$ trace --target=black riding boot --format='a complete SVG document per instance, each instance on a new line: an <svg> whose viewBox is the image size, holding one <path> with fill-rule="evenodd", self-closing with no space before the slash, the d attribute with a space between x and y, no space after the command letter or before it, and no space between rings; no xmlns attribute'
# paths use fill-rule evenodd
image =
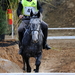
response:
<svg viewBox="0 0 75 75"><path fill-rule="evenodd" d="M46 49L47 50L52 48L49 46L48 45L44 40L43 43L43 49Z"/></svg>
<svg viewBox="0 0 75 75"><path fill-rule="evenodd" d="M47 36L46 31L42 34L44 34L43 43L43 49L47 49L45 50L52 49L50 48L52 47L48 46L47 41Z"/></svg>
<svg viewBox="0 0 75 75"><path fill-rule="evenodd" d="M19 45L19 54L22 55L23 49L22 45ZM21 43L19 42L19 44L23 44Z"/></svg>
<svg viewBox="0 0 75 75"><path fill-rule="evenodd" d="M42 22L41 25L42 31L44 35L43 42L43 49L46 49L47 50L52 48L49 46L48 47L47 40L48 28L47 24L44 22Z"/></svg>
<svg viewBox="0 0 75 75"><path fill-rule="evenodd" d="M19 54L22 55L23 50L22 43L23 33L21 32L17 33L19 34Z"/></svg>

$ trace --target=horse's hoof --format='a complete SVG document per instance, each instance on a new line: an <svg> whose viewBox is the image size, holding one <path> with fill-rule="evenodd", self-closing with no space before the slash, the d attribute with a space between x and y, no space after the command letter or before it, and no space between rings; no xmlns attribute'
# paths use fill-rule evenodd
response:
<svg viewBox="0 0 75 75"><path fill-rule="evenodd" d="M31 68L27 68L27 72L31 73L29 72L31 72Z"/></svg>
<svg viewBox="0 0 75 75"><path fill-rule="evenodd" d="M33 70L37 73L39 71L35 69Z"/></svg>
<svg viewBox="0 0 75 75"><path fill-rule="evenodd" d="M36 69L32 70L35 71L36 71Z"/></svg>
<svg viewBox="0 0 75 75"><path fill-rule="evenodd" d="M22 69L25 71L25 70L24 66Z"/></svg>
<svg viewBox="0 0 75 75"><path fill-rule="evenodd" d="M32 70L27 70L28 73L32 72L30 71Z"/></svg>

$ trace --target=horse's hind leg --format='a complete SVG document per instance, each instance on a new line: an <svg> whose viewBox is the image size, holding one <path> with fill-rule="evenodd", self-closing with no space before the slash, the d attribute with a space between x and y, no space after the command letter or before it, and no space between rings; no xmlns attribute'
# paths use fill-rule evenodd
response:
<svg viewBox="0 0 75 75"><path fill-rule="evenodd" d="M35 66L36 64L36 69L34 69L35 72L39 72L39 67L41 63L41 55L37 57L36 58L36 62Z"/></svg>
<svg viewBox="0 0 75 75"><path fill-rule="evenodd" d="M29 64L29 57L25 57L27 68L27 72L31 72L31 68Z"/></svg>

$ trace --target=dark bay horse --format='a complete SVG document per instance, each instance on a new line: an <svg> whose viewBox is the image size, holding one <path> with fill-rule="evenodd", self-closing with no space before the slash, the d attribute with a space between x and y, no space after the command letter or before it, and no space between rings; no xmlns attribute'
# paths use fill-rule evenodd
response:
<svg viewBox="0 0 75 75"><path fill-rule="evenodd" d="M36 69L34 69L35 72L39 72L39 67L41 63L41 57L42 57L43 32L42 34L41 25L40 24L41 24L41 21L39 17L40 17L40 13L38 13L37 15L34 15L32 13L31 18L29 23L29 25L28 24L29 28L25 31L25 33L24 33L24 37L23 36L22 45L23 45L23 54L22 54L22 58L23 58L23 70L25 70L26 69L27 70L27 72L31 72L31 67L30 68L29 59L30 57L34 57L36 59L35 65L36 65ZM28 40L26 40L27 38ZM27 67L27 69L25 67ZM25 65L27 65L25 66ZM29 38L29 39L28 39ZM27 43L26 42L27 42Z"/></svg>

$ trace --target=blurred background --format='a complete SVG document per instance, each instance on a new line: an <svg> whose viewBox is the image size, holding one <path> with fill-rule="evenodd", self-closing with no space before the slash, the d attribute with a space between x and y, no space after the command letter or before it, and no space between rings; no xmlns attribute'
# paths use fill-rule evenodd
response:
<svg viewBox="0 0 75 75"><path fill-rule="evenodd" d="M43 9L43 19L47 24L48 22L48 27L51 28L69 28L67 27L71 28L75 27L75 0L38 0L40 3ZM20 0L0 0L0 7L1 5L0 10L0 14L3 14L1 15L0 16L0 20L4 20L2 22L4 23L0 23L0 29L2 34L1 25L3 26L4 24L5 32L3 34L5 33L7 35L12 35L12 24L10 25L8 20L9 18L8 9L11 9L13 18L12 17L13 23L13 34L16 35L17 35L17 30L18 26L20 23L20 22L17 16L16 12L19 1L22 1ZM70 36L75 35L75 33L74 35L75 30L71 29L73 30L56 30L58 31L54 30L49 30L49 31L48 35L51 36L63 36L68 35Z"/></svg>

